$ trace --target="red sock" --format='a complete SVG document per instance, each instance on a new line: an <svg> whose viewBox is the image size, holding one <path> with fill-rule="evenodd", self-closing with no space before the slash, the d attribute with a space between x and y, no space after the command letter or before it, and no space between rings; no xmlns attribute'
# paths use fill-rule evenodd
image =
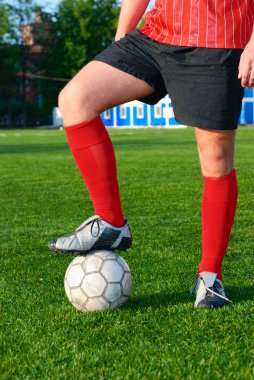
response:
<svg viewBox="0 0 254 380"><path fill-rule="evenodd" d="M222 277L222 263L228 244L231 230L234 219L236 209L238 192L236 173L234 169L232 172L219 178L215 178L203 177L204 181L204 186L202 202L202 257L198 272L202 272L205 271L217 273L220 280Z"/></svg>
<svg viewBox="0 0 254 380"><path fill-rule="evenodd" d="M117 178L115 156L113 146L105 127L99 116L91 120L75 125L66 128L66 132L70 148L79 169L83 177L94 206L94 212L108 222L118 227L124 225L124 219L122 211Z"/></svg>

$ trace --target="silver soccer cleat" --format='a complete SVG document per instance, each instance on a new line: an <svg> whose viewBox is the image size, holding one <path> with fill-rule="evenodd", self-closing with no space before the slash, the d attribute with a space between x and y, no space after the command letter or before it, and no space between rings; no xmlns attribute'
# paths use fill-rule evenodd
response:
<svg viewBox="0 0 254 380"><path fill-rule="evenodd" d="M194 306L197 308L212 308L221 307L229 303L233 303L226 296L224 288L222 281L218 279L216 273L208 272L201 272L197 278L190 292L196 294L196 298Z"/></svg>
<svg viewBox="0 0 254 380"><path fill-rule="evenodd" d="M74 232L51 241L48 246L52 251L68 253L83 253L91 250L92 249L112 249L110 250L118 249L124 251L132 246L132 238L129 226L126 219L123 227L118 228L105 221L97 215L96 215L83 222Z"/></svg>

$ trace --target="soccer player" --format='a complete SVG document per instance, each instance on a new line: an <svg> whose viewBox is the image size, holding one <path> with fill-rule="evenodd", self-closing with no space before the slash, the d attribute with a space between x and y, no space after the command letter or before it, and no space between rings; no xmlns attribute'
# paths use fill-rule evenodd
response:
<svg viewBox="0 0 254 380"><path fill-rule="evenodd" d="M140 99L150 104L154 104L168 92L170 96L176 119L181 123L195 128L197 144L204 185L202 199L202 256L193 290L196 295L195 307L220 307L231 301L226 297L222 281L222 263L227 247L235 214L238 194L236 173L234 167L234 144L244 87L253 87L254 81L254 0L223 0L157 0L154 8L146 14L144 27L138 30L134 30L149 4L149 0L123 0L115 41L81 70L66 86L60 93L59 104L70 148L79 169L83 177L94 206L95 215L87 220L72 233L49 242L49 249L71 253L103 248L125 250L131 246L132 239L130 229L122 211L117 178L115 156L111 141L99 115L104 110L135 99Z"/></svg>

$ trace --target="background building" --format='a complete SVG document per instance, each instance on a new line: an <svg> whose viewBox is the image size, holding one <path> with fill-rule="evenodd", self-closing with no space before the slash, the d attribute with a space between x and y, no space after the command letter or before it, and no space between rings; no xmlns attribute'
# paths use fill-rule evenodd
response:
<svg viewBox="0 0 254 380"><path fill-rule="evenodd" d="M105 111L101 115L103 121L106 127L136 127L134 128L143 127L154 127L177 128L183 128L187 126L178 123L175 119L171 101L168 95L155 105L148 105L138 101L132 101ZM244 125L254 125L254 89L245 89L245 96L243 100L242 111L239 120L239 124ZM53 126L58 127L62 126L62 121L59 109L56 107L53 111Z"/></svg>

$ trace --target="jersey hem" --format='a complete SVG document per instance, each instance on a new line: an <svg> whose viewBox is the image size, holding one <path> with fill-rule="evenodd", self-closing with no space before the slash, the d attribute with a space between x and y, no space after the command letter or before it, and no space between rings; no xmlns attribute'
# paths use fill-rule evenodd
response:
<svg viewBox="0 0 254 380"><path fill-rule="evenodd" d="M168 44L172 46L182 46L204 48L213 48L234 49L244 49L247 44L247 42L243 44L233 44L229 43L225 45L225 44L220 43L216 42L211 42L207 43L206 41L199 41L197 44L197 40L193 41L193 39L187 39L189 40L177 38L174 36L168 35L170 36L165 36L165 35L159 38L154 39L156 38L151 37L153 31L152 30L148 30L146 26L145 27L138 29L138 30L149 38L157 42L164 44Z"/></svg>

